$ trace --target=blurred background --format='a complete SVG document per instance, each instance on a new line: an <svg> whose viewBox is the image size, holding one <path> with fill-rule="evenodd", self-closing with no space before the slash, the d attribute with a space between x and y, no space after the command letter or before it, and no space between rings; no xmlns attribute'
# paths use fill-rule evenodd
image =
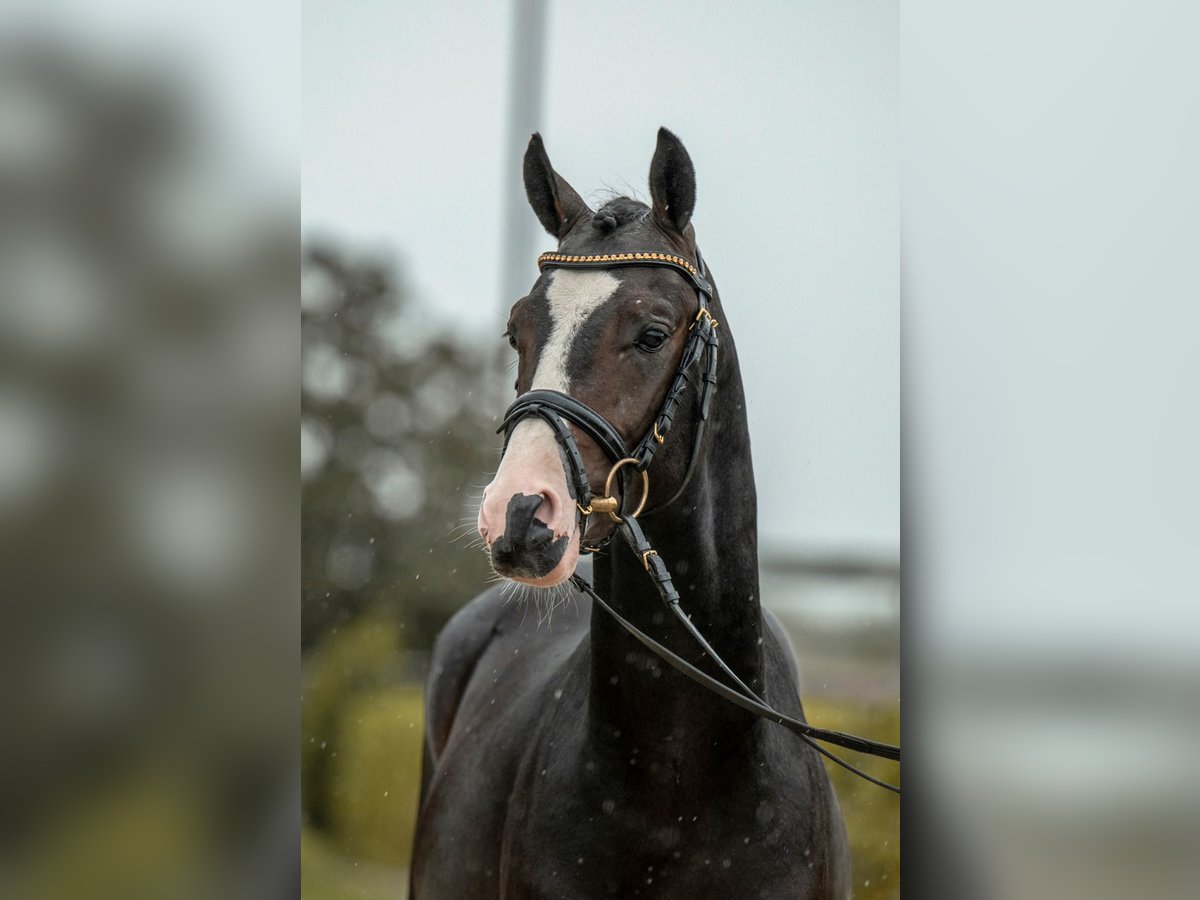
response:
<svg viewBox="0 0 1200 900"><path fill-rule="evenodd" d="M1200 734L1200 429L1197 424L1200 270L1200 121L1200 73L1190 37L1200 25L1200 9L1185 3L1006 2L963 5L916 2L904 7L903 106L905 654L905 746L911 754L905 812L905 880L914 895L1049 898L1194 897L1200 871L1200 797L1193 749Z"/></svg>
<svg viewBox="0 0 1200 900"><path fill-rule="evenodd" d="M302 522L302 722L303 884L309 898L403 897L419 780L422 688L432 640L445 620L485 586L489 572L474 531L477 499L499 461L498 418L512 398L509 349L502 337L509 308L536 280L535 256L554 245L526 205L520 162L531 131L541 131L556 169L595 207L613 191L643 199L657 128L666 124L688 145L699 177L695 227L741 349L759 490L764 602L781 616L797 646L809 716L819 724L899 740L900 518L898 24L894 4L770 3L741 11L686 3L539 2L417 4L310 0L304 6ZM855 852L855 897L899 897L899 802L894 796L833 769ZM896 767L868 762L875 774L897 778Z"/></svg>
<svg viewBox="0 0 1200 900"><path fill-rule="evenodd" d="M19 898L266 897L298 889L296 754L299 542L295 432L299 375L297 315L298 26L281 4L261 4L251 11L216 2L199 9L122 1L3 5L0 31L0 896Z"/></svg>
<svg viewBox="0 0 1200 900"><path fill-rule="evenodd" d="M896 735L899 339L904 342L905 879L911 897L1191 897L1196 893L1200 818L1191 749L1200 725L1197 10L1183 3L767 4L754 17L717 5L551 5L517 30L543 53L516 50L514 18L529 6L151 4L145 0L0 5L0 897L402 897L420 731L419 691L429 637L484 577L482 558L456 541L471 493L496 463L503 311L533 278L533 255L546 244L520 200L515 153L539 127L556 164L586 196L643 191L654 131L661 123L681 134L698 163L698 225L744 353L760 484L764 590L798 639L809 710L816 721L890 739ZM895 896L896 807L841 779L863 896ZM792 372L795 402L780 406L778 371ZM305 218L296 228L303 129Z"/></svg>

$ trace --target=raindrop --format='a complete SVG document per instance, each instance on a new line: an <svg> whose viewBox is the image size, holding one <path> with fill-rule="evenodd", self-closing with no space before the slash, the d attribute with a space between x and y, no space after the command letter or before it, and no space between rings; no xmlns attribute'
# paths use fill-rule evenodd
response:
<svg viewBox="0 0 1200 900"><path fill-rule="evenodd" d="M561 688L554 690L554 697L556 700L560 700L563 694L563 690Z"/></svg>

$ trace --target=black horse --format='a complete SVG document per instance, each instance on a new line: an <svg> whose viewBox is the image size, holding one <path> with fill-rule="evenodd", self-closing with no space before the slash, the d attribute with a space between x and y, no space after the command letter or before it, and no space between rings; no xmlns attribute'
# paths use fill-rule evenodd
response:
<svg viewBox="0 0 1200 900"><path fill-rule="evenodd" d="M569 441L536 414L511 422L505 454L480 506L479 527L497 573L558 594L562 603L548 627L493 589L476 598L451 620L436 643L428 689L423 785L412 867L414 900L470 900L474 898L846 898L850 891L845 827L820 756L796 736L709 693L652 654L568 579L579 571L617 612L673 652L715 676L721 674L662 604L648 560L617 539L596 555L590 574L579 554L612 536L612 517L584 514L588 489L599 498L613 461L594 433L572 422ZM550 265L511 311L507 336L519 352L517 392L555 391L576 399L611 423L626 447L653 434L649 500L641 521L646 537L674 575L682 607L740 679L780 712L803 719L794 656L782 628L760 605L757 563L756 494L737 353L715 289L706 316L722 325L714 398L701 433L700 374L673 381L698 319L696 289L668 265L602 269L593 263L577 270ZM567 259L596 261L648 254L703 273L691 220L695 199L694 166L679 139L662 128L650 172L651 207L623 196L593 212L553 169L537 134L525 154L524 178L530 204ZM685 387L668 434L659 429L664 398L677 383ZM641 480L617 479L611 494L631 503Z"/></svg>

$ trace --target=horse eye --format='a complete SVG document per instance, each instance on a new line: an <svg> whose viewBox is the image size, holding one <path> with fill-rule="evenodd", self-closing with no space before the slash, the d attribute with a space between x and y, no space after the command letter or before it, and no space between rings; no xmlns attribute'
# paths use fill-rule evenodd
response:
<svg viewBox="0 0 1200 900"><path fill-rule="evenodd" d="M503 333L502 337L506 338L508 342L513 349L517 349L517 345L515 337L510 331L506 330L507 331Z"/></svg>
<svg viewBox="0 0 1200 900"><path fill-rule="evenodd" d="M656 328L652 328L643 333L636 341L637 346L644 351L649 352L656 352L664 346L669 336L665 331Z"/></svg>

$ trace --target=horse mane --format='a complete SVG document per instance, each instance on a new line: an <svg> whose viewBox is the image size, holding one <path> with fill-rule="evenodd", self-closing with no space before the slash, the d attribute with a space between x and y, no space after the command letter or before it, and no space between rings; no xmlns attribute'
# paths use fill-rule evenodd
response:
<svg viewBox="0 0 1200 900"><path fill-rule="evenodd" d="M607 201L593 216L592 225L598 231L605 234L611 233L621 226L641 220L649 211L649 207L645 204L626 196L617 196Z"/></svg>

